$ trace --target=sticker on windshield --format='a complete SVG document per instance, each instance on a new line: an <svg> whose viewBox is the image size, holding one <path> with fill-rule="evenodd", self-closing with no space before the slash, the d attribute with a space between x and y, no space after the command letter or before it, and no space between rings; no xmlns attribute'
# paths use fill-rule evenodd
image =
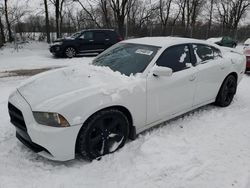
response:
<svg viewBox="0 0 250 188"><path fill-rule="evenodd" d="M148 55L149 56L153 54L153 51L149 50L141 49L137 49L135 53L144 55Z"/></svg>

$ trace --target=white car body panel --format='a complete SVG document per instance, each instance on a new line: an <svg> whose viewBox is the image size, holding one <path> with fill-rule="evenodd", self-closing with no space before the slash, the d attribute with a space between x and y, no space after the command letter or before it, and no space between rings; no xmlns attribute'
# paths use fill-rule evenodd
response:
<svg viewBox="0 0 250 188"><path fill-rule="evenodd" d="M187 110L191 108L193 104L194 93L195 89L195 82L196 68L192 67L184 71L176 72L170 77L156 77L152 75L152 74L148 76L147 83L147 102L148 100L147 123L150 124L164 118L164 117L173 115L178 113L184 110Z"/></svg>
<svg viewBox="0 0 250 188"><path fill-rule="evenodd" d="M152 126L204 105L214 102L219 89L227 75L233 72L237 74L239 83L244 73L246 60L244 56L235 52L212 45L215 47L221 49L223 58L218 59L175 73L171 76L167 77L155 77L152 73L152 69L155 65L156 61L165 49L173 45L191 43L211 44L204 41L189 39L162 37L151 38L134 39L123 42L160 46L161 48L147 67L144 72L138 75L128 77L104 67L84 66L79 66L59 69L40 74L30 79L21 85L9 98L9 102L22 111L27 128L28 134L33 142L40 145L48 150L50 154L43 152L38 154L51 159L62 161L73 159L75 156L75 147L77 136L83 124L90 116L98 111L108 107L117 106L121 106L127 109L132 116L133 125L137 134ZM33 117L33 111L44 112L55 112L64 116L69 123L71 127L63 128L51 127L38 124Z"/></svg>

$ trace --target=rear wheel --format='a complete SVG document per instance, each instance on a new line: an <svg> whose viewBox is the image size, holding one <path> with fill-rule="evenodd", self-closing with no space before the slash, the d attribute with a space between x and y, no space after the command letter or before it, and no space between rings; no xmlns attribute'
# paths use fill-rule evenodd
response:
<svg viewBox="0 0 250 188"><path fill-rule="evenodd" d="M93 159L99 158L104 155L112 153L123 147L127 139L129 132L129 122L127 117L123 113L118 110L114 109L108 109L99 112L91 117L83 126L79 133L76 146L76 150L79 155L84 158L92 160Z"/></svg>
<svg viewBox="0 0 250 188"><path fill-rule="evenodd" d="M65 53L64 53L66 57L71 58L75 57L76 56L76 52L75 48L72 47L68 47L65 49Z"/></svg>
<svg viewBox="0 0 250 188"><path fill-rule="evenodd" d="M217 96L215 104L222 107L226 107L230 105L233 99L235 94L236 94L237 86L237 80L233 75L229 75L224 81Z"/></svg>

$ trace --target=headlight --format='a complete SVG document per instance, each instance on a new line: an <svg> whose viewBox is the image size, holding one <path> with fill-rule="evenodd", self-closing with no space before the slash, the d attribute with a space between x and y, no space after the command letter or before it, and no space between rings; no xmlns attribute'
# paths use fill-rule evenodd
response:
<svg viewBox="0 0 250 188"><path fill-rule="evenodd" d="M70 126L66 119L61 115L57 113L41 112L33 112L34 117L37 122L38 123L44 125L55 127L68 127Z"/></svg>

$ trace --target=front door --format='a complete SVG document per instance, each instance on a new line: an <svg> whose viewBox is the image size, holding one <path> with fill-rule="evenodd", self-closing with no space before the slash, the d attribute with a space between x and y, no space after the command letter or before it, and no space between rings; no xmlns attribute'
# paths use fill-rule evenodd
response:
<svg viewBox="0 0 250 188"><path fill-rule="evenodd" d="M94 35L92 31L87 31L83 33L82 34L79 38L78 36L77 40L78 48L80 53L91 53L94 49Z"/></svg>
<svg viewBox="0 0 250 188"><path fill-rule="evenodd" d="M157 61L155 66L164 66L173 69L173 74L169 77L159 76L159 77L149 74L147 81L147 124L149 124L162 120L168 119L169 116L180 113L186 111L192 107L193 103L195 89L196 83L196 68L192 66L191 61L191 56L190 52L189 45L178 45L166 49Z"/></svg>

